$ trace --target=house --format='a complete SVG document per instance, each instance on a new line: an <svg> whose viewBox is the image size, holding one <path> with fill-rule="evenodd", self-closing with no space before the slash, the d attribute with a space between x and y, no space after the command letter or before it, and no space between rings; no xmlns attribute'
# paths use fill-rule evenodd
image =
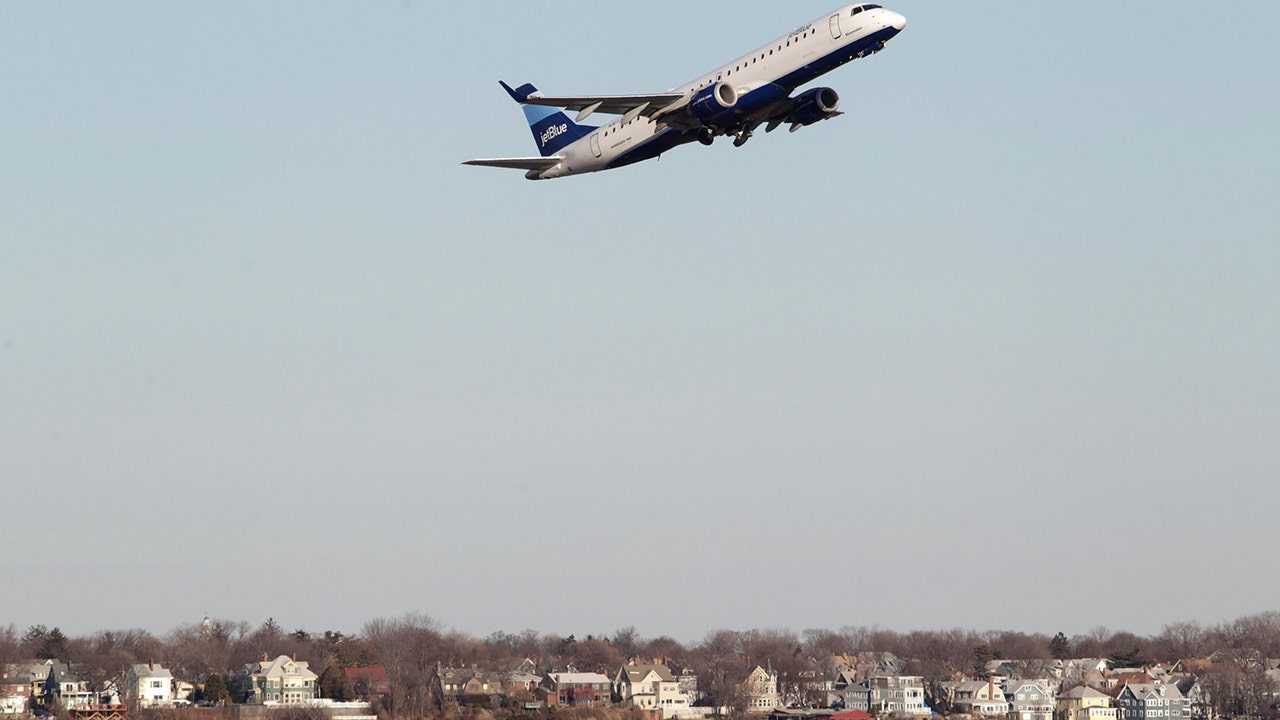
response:
<svg viewBox="0 0 1280 720"><path fill-rule="evenodd" d="M1118 694L1116 700L1118 720L1186 720L1190 718L1189 704L1176 685L1157 683L1137 684L1131 683L1125 685Z"/></svg>
<svg viewBox="0 0 1280 720"><path fill-rule="evenodd" d="M868 711L872 708L879 708L880 713L919 716L927 716L932 714L932 709L925 703L923 677L894 674L877 674L867 678L862 682L869 692L868 697L869 706Z"/></svg>
<svg viewBox="0 0 1280 720"><path fill-rule="evenodd" d="M1179 683L1179 688L1187 702L1187 709L1192 720L1214 720L1218 715L1204 686L1193 677ZM1280 685L1274 685L1274 687L1280 687Z"/></svg>
<svg viewBox="0 0 1280 720"><path fill-rule="evenodd" d="M996 685L992 678L985 681L969 681L960 683L954 690L953 707L958 712L975 715L994 716L1006 716L1009 712L1010 706L1000 686Z"/></svg>
<svg viewBox="0 0 1280 720"><path fill-rule="evenodd" d="M262 662L247 664L242 671L242 677L247 685L246 702L252 704L276 704L295 705L308 703L318 699L318 676L309 669L309 663L282 654L272 661L264 654Z"/></svg>
<svg viewBox="0 0 1280 720"><path fill-rule="evenodd" d="M1010 706L1008 716L1010 720L1053 720L1056 700L1048 689L1049 681L1011 680L1005 683L1004 694Z"/></svg>
<svg viewBox="0 0 1280 720"><path fill-rule="evenodd" d="M579 673L571 670L566 672L550 673L545 676L538 690L538 699L544 702L547 707L561 706L572 707L604 707L611 704L612 683L608 677L599 673Z"/></svg>
<svg viewBox="0 0 1280 720"><path fill-rule="evenodd" d="M391 694L392 687L389 675L384 667L361 667L357 668L344 668L344 673L351 684L357 698L366 702L375 697L385 697Z"/></svg>
<svg viewBox="0 0 1280 720"><path fill-rule="evenodd" d="M36 663L19 663L0 666L0 715L29 714L33 708L33 703L38 700L43 701L44 689L53 660Z"/></svg>
<svg viewBox="0 0 1280 720"><path fill-rule="evenodd" d="M123 699L130 701L137 707L148 708L172 705L175 701L174 679L170 670L152 663L132 665L126 673L122 689Z"/></svg>
<svg viewBox="0 0 1280 720"><path fill-rule="evenodd" d="M809 666L780 680L780 692L782 696L782 705L786 707L817 707L826 702L833 688L833 683L818 667L818 663L810 657Z"/></svg>
<svg viewBox="0 0 1280 720"><path fill-rule="evenodd" d="M535 697L538 688L543 677L538 673L535 663L530 659L526 658L522 663L503 677L504 685L508 696L522 700L529 700Z"/></svg>
<svg viewBox="0 0 1280 720"><path fill-rule="evenodd" d="M1117 720L1117 712L1112 703L1112 698L1096 689L1087 685L1079 685L1059 695L1055 706L1061 720Z"/></svg>
<svg viewBox="0 0 1280 720"><path fill-rule="evenodd" d="M699 689L699 678L695 671L691 668L686 668L682 669L677 679L680 691L688 697L691 703L696 703L703 697Z"/></svg>
<svg viewBox="0 0 1280 720"><path fill-rule="evenodd" d="M847 668L840 671L832 683L832 689L828 697L827 705L831 708L867 711L869 707L869 693L867 688L857 680L858 672L852 668Z"/></svg>
<svg viewBox="0 0 1280 720"><path fill-rule="evenodd" d="M1108 674L1105 680L1105 688L1109 690L1114 690L1128 684L1142 685L1147 684L1152 684L1156 682L1154 678L1143 669L1126 668L1124 669L1118 669Z"/></svg>
<svg viewBox="0 0 1280 720"><path fill-rule="evenodd" d="M838 674L832 685L829 704L832 708L841 708L853 711L919 716L931 715L932 711L925 701L923 677L892 674L875 674L859 682L854 680L856 673L852 670L845 670Z"/></svg>
<svg viewBox="0 0 1280 720"><path fill-rule="evenodd" d="M1095 688L1103 688L1108 665L1106 659L1094 658L1084 658L1055 662L1050 668L1050 672L1065 686L1083 683Z"/></svg>
<svg viewBox="0 0 1280 720"><path fill-rule="evenodd" d="M498 673L473 665L469 668L447 668L437 664L436 676L442 701L448 703L458 703L468 697L488 697L505 695L503 683Z"/></svg>
<svg viewBox="0 0 1280 720"><path fill-rule="evenodd" d="M663 720L669 720L679 715L686 714L691 705L691 699L681 690L679 682L667 666L655 662L654 664L629 664L621 667L615 677L613 684L614 697L625 707L646 710L657 710Z"/></svg>
<svg viewBox="0 0 1280 720"><path fill-rule="evenodd" d="M91 689L89 680L65 663L54 661L49 666L49 674L43 688L45 705L49 707L57 705L65 709L77 709L98 705L96 695Z"/></svg>
<svg viewBox="0 0 1280 720"><path fill-rule="evenodd" d="M30 675L25 671L30 667L22 664L7 664L0 668L0 715L25 714L29 712L32 694Z"/></svg>
<svg viewBox="0 0 1280 720"><path fill-rule="evenodd" d="M766 714L782 704L779 690L778 673L771 668L765 669L757 664L740 686L745 699L746 712L754 714Z"/></svg>

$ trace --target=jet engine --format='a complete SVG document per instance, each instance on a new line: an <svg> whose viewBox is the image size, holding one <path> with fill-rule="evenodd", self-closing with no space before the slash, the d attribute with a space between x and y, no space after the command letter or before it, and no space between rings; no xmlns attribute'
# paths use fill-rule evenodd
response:
<svg viewBox="0 0 1280 720"><path fill-rule="evenodd" d="M835 89L824 87L809 90L796 97L789 119L793 123L803 126L807 126L832 117L839 114L839 96Z"/></svg>
<svg viewBox="0 0 1280 720"><path fill-rule="evenodd" d="M700 121L708 121L730 110L738 103L738 92L731 84L721 82L703 89L694 96L689 106L689 111L691 115Z"/></svg>

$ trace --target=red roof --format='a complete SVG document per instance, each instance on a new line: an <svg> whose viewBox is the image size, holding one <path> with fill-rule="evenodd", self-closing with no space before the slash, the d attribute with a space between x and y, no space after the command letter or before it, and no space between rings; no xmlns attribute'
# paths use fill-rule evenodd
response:
<svg viewBox="0 0 1280 720"><path fill-rule="evenodd" d="M354 682L362 680L371 684L384 683L390 683L390 678L385 668L379 667L358 667L354 668L344 668L344 671L348 678Z"/></svg>

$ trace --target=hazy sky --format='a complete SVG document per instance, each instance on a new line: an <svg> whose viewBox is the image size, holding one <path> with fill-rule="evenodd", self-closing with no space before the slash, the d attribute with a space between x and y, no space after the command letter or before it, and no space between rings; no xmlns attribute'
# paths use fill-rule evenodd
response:
<svg viewBox="0 0 1280 720"><path fill-rule="evenodd" d="M1082 632L1097 625L1149 634L1176 620L1222 621L1280 604L1275 545L1280 492L1280 55L1278 2L1060 3L899 1L910 25L883 53L825 76L848 114L796 134L760 135L745 148L688 146L657 161L602 175L531 184L518 172L459 166L467 158L536 154L521 113L496 83L530 81L555 94L657 92L679 84L830 10L826 2L515 2L11 2L0 4L0 447L0 625L44 623L74 633L139 626L159 632L205 616L354 632L368 619L421 610L464 632L608 633L623 626L693 641L715 628L868 626Z"/></svg>

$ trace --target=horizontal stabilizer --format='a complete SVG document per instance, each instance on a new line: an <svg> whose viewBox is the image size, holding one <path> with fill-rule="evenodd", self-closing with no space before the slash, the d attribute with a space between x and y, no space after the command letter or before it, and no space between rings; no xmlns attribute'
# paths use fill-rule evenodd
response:
<svg viewBox="0 0 1280 720"><path fill-rule="evenodd" d="M550 157L508 158L468 160L463 163L465 165L506 168L522 170L533 170L544 171L552 168L559 164L564 158L554 156Z"/></svg>

